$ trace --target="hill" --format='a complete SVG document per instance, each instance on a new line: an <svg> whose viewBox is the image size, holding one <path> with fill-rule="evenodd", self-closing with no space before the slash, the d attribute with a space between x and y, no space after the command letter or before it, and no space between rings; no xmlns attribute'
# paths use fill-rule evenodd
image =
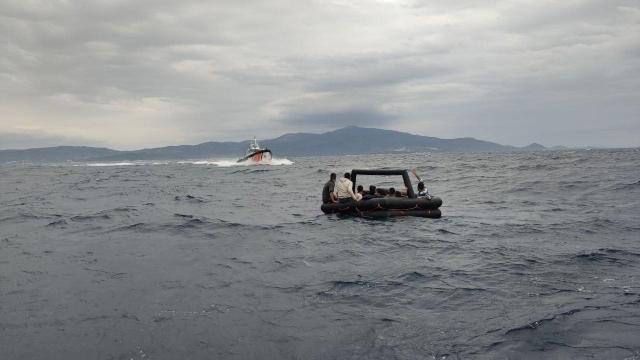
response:
<svg viewBox="0 0 640 360"><path fill-rule="evenodd" d="M427 152L504 152L545 150L543 146L535 143L523 148L506 145L470 138L443 139L389 130L351 126L320 134L304 133L292 133L283 135L274 139L263 140L262 145L271 149L276 156L338 155L352 154ZM105 148L75 147L68 146L20 150L0 150L0 162L20 161L41 162L52 162L94 160L99 161L195 159L219 156L239 157L247 149L248 141L241 142L207 142L195 145L183 145L144 149L132 151L119 151Z"/></svg>
<svg viewBox="0 0 640 360"><path fill-rule="evenodd" d="M266 142L275 153L290 155L329 155L409 152L499 152L513 151L518 148L470 138L444 139L411 134L397 131L350 126L326 133L318 134L301 133L297 134L287 134Z"/></svg>

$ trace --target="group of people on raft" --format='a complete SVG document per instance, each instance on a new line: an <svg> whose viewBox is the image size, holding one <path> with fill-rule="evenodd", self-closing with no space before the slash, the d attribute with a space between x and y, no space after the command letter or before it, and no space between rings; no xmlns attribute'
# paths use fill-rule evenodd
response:
<svg viewBox="0 0 640 360"><path fill-rule="evenodd" d="M351 175L348 171L344 176L336 181L337 173L330 173L330 179L324 185L322 193L322 200L324 204L333 203L348 203L375 198L392 197L406 197L406 191L397 190L392 187L387 189L379 188L373 185L369 186L369 190L365 191L362 185L358 186L355 193L353 191L353 184L351 180ZM422 179L418 178L417 192L418 197L426 198L430 199L431 197Z"/></svg>

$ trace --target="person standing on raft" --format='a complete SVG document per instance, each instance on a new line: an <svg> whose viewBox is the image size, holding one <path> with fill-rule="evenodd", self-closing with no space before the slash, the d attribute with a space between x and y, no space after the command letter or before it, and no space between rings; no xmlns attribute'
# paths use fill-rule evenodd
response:
<svg viewBox="0 0 640 360"><path fill-rule="evenodd" d="M329 181L326 182L324 186L322 192L322 200L324 204L332 203L336 202L336 200L334 190L336 178L336 173L332 173L331 172Z"/></svg>
<svg viewBox="0 0 640 360"><path fill-rule="evenodd" d="M337 198L339 203L349 203L355 201L359 201L361 198L361 196L357 196L360 194L354 194L353 189L353 184L351 180L351 174L348 172L344 174L344 177L338 180L335 186L335 194Z"/></svg>

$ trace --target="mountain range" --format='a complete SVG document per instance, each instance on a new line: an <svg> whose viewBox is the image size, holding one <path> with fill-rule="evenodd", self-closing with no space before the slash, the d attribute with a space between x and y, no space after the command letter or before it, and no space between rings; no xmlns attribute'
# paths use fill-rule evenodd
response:
<svg viewBox="0 0 640 360"><path fill-rule="evenodd" d="M261 145L269 148L276 157L283 156L333 155L387 153L430 152L505 152L546 150L544 146L534 143L524 147L518 147L470 138L445 139L418 135L389 130L351 126L320 134L308 133L289 133L273 139L262 140ZM64 146L18 150L0 150L0 163L19 161L39 162L86 161L158 160L199 159L218 156L233 157L240 157L247 148L249 141L240 142L207 142L195 145L179 145L128 151L121 151L105 148L70 146Z"/></svg>

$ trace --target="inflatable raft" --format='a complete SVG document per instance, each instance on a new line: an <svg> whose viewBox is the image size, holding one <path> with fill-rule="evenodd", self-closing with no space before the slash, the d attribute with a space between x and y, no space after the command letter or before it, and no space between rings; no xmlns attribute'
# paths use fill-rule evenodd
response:
<svg viewBox="0 0 640 360"><path fill-rule="evenodd" d="M442 204L442 200L437 197L418 197L414 192L408 172L408 170L352 170L351 175L351 179L353 183L353 191L356 191L356 183L358 175L396 176L401 175L403 179L407 192L406 197L381 197L349 203L336 203L322 204L321 209L324 213L330 214L334 213L345 214L374 218L383 218L399 216L413 216L429 218L440 218L442 214L439 208Z"/></svg>

